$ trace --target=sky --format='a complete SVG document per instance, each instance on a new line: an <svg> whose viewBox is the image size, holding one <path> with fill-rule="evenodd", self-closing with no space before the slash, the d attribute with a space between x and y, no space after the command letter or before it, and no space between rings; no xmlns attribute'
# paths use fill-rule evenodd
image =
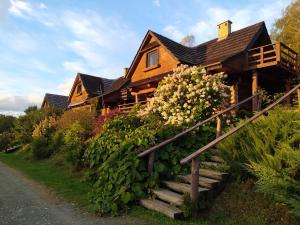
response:
<svg viewBox="0 0 300 225"><path fill-rule="evenodd" d="M217 34L217 24L229 19L233 22L232 29L236 30L261 21L265 21L269 32L276 18L280 17L284 8L292 1L288 0L269 0L259 1L233 0L229 1L211 0L187 0L183 1L173 0L112 0L108 1L97 0L0 0L0 114L7 114L18 115L29 105L40 105L45 93L68 95L77 72L109 78L116 78L122 76L123 67L129 67L147 31L151 30L164 35L176 41L180 41L184 36L190 34L194 35L196 44L216 38Z"/></svg>

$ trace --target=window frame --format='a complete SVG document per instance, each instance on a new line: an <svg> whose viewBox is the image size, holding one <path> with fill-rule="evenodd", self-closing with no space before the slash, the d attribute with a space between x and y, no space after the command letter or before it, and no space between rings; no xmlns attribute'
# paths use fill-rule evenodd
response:
<svg viewBox="0 0 300 225"><path fill-rule="evenodd" d="M148 51L146 55L146 68L149 68L157 66L159 63L159 53L158 48L155 48L155 49ZM150 60L149 56L153 53L156 52L157 56L157 62L155 64L149 65L149 58Z"/></svg>
<svg viewBox="0 0 300 225"><path fill-rule="evenodd" d="M76 94L78 95L82 95L82 85L80 82L78 85L77 83L76 90Z"/></svg>

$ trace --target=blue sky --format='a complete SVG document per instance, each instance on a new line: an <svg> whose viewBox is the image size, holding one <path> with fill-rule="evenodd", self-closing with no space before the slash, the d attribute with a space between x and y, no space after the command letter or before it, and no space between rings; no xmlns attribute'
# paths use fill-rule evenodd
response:
<svg viewBox="0 0 300 225"><path fill-rule="evenodd" d="M139 0L116 1L92 0L86 1L71 0L0 0L0 113L19 114L29 105L40 104L45 92L68 95L73 81L77 72L85 73L110 78L116 78L122 75L122 68L129 66L148 28L177 41L187 34L193 34L196 38L196 44L215 38L217 34L216 24L229 19L233 22L233 31L263 20L269 29L276 18L280 17L284 8L289 4L291 0L239 1L225 1L193 0L180 1L176 0Z"/></svg>

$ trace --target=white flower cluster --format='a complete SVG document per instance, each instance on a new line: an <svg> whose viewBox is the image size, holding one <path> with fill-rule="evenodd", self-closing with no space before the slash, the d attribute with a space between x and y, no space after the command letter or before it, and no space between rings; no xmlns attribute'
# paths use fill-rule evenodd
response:
<svg viewBox="0 0 300 225"><path fill-rule="evenodd" d="M166 122L166 124L176 124L174 125L188 124L204 118L211 115L220 108L226 97L226 94L228 87L222 82L226 76L224 73L218 73L210 75L206 73L205 69L200 66L196 66L190 67L186 65L181 65L174 70L173 73L165 77L159 84L157 89L146 108L140 113L144 115L150 113L159 113Z"/></svg>
<svg viewBox="0 0 300 225"><path fill-rule="evenodd" d="M32 137L40 137L45 135L49 129L54 127L56 123L56 119L55 118L50 116L51 117L47 117L34 127L34 131L33 132Z"/></svg>

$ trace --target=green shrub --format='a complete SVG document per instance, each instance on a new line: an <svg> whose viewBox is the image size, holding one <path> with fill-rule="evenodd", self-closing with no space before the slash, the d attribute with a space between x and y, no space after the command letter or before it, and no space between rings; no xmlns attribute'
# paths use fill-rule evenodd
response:
<svg viewBox="0 0 300 225"><path fill-rule="evenodd" d="M8 148L13 146L14 139L15 137L14 133L10 132L2 132L4 133L0 133L0 152L5 150L8 149Z"/></svg>
<svg viewBox="0 0 300 225"><path fill-rule="evenodd" d="M223 157L231 167L232 173L242 177L253 176L257 178L257 189L264 193L277 201L285 203L289 205L294 209L294 213L300 216L300 138L300 112L279 108L268 113L268 116L264 116L244 128L236 134L228 138L219 144L218 148Z"/></svg>
<svg viewBox="0 0 300 225"><path fill-rule="evenodd" d="M75 111L69 110L64 112L57 122L57 128L60 130L66 130L72 126L75 122L78 122L83 129L89 134L91 133L94 127L95 121L96 123L95 115L94 113L84 110Z"/></svg>
<svg viewBox="0 0 300 225"><path fill-rule="evenodd" d="M46 138L42 136L36 138L34 138L31 145L32 155L34 159L39 159L37 160L49 158L51 156L52 152L50 148L48 147L49 143L49 140Z"/></svg>
<svg viewBox="0 0 300 225"><path fill-rule="evenodd" d="M158 185L159 180L171 178L187 169L179 164L179 160L196 149L208 140L211 140L212 136L211 128L207 127L195 132L189 136L184 137L173 144L168 145L161 149L157 153L152 176L148 177L146 170L146 163L147 157L143 158L138 158L138 153L178 133L182 128L171 125L166 125L153 115L151 117L141 119L132 115L126 116L118 116L111 120L105 122L102 132L91 141L85 153L85 160L86 164L89 168L89 178L94 182L93 195L92 200L96 209L101 213L110 213L115 214L120 210L124 209L132 202L147 194L148 188L152 188Z"/></svg>
<svg viewBox="0 0 300 225"><path fill-rule="evenodd" d="M82 159L85 147L86 132L84 128L78 123L80 122L74 122L70 127L70 128L65 131L64 136L64 144L63 149L66 156L67 161L71 163L75 168L79 168L82 164ZM61 142L60 136L56 137L52 139L58 142Z"/></svg>

